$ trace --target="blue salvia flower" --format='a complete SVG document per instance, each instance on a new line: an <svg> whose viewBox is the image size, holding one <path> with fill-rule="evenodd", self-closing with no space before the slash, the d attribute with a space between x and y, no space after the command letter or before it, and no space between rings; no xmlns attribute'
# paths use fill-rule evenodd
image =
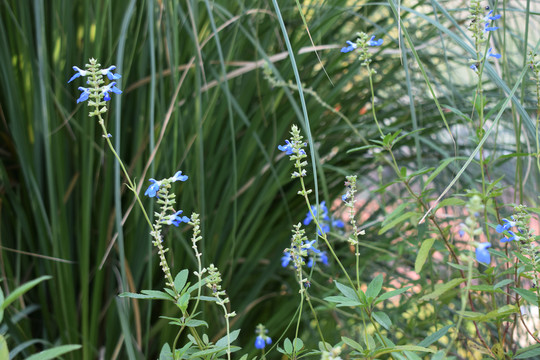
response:
<svg viewBox="0 0 540 360"><path fill-rule="evenodd" d="M493 57L497 59L501 58L501 54L496 54L492 52L492 48L489 48L488 50L487 57L490 58L488 57Z"/></svg>
<svg viewBox="0 0 540 360"><path fill-rule="evenodd" d="M313 247L313 243L317 242L315 241L317 240L314 240L310 241L305 241L302 247L308 251L313 251L315 253L320 253L321 251Z"/></svg>
<svg viewBox="0 0 540 360"><path fill-rule="evenodd" d="M188 176L186 175L182 175L182 171L179 171L173 176L172 181L174 182L179 181L183 181L183 182L187 180L188 178Z"/></svg>
<svg viewBox="0 0 540 360"><path fill-rule="evenodd" d="M181 209L174 214L170 215L169 219L163 221L164 223L169 225L173 225L177 227L183 222L185 223L189 223L191 221L188 217L184 216L180 216L180 213L181 215L183 211Z"/></svg>
<svg viewBox="0 0 540 360"><path fill-rule="evenodd" d="M493 12L493 10L490 10L488 14L484 17L485 24L484 25L484 33L488 32L489 31L494 31L498 29L500 27L491 27L489 26L491 22L491 21L496 20L501 18L501 16L500 14L493 16L491 16Z"/></svg>
<svg viewBox="0 0 540 360"><path fill-rule="evenodd" d="M259 335L259 336L256 337L255 343L255 347L258 349L264 349L265 347L265 341L263 337Z"/></svg>
<svg viewBox="0 0 540 360"><path fill-rule="evenodd" d="M278 145L278 149L281 151L286 153L286 155L291 155L295 152L293 152L293 148L289 140L285 140L285 145Z"/></svg>
<svg viewBox="0 0 540 360"><path fill-rule="evenodd" d="M383 39L381 39L375 40L375 35L373 35L368 42L368 45L371 46L379 46L383 44Z"/></svg>
<svg viewBox="0 0 540 360"><path fill-rule="evenodd" d="M116 80L121 78L121 75L119 74L113 74L112 71L116 69L116 66L113 65L109 67L109 68L101 70L101 72L102 74L107 76L109 80Z"/></svg>
<svg viewBox="0 0 540 360"><path fill-rule="evenodd" d="M292 258L292 256L290 252L285 252L283 256L281 258L281 266L283 267L287 267L289 264Z"/></svg>
<svg viewBox="0 0 540 360"><path fill-rule="evenodd" d="M343 53L347 53L352 51L356 49L358 45L357 44L352 42L352 41L347 40L346 43L349 45L347 46L342 48L341 51Z"/></svg>
<svg viewBox="0 0 540 360"><path fill-rule="evenodd" d="M477 247L476 252L476 257L477 261L485 264L489 265L491 261L490 253L487 249L491 247L491 243L485 242L487 243L482 243Z"/></svg>
<svg viewBox="0 0 540 360"><path fill-rule="evenodd" d="M320 256L320 260L324 265L328 266L329 264L328 259L328 255L327 257L326 251L325 253L324 251L319 254Z"/></svg>
<svg viewBox="0 0 540 360"><path fill-rule="evenodd" d="M319 208L315 205L311 205L311 212L308 211L304 220L303 223L305 226L309 225L314 218L318 216L318 211L320 208L321 213L321 217L323 220L330 221L330 219L328 215L328 210L325 204L325 201L321 201ZM313 211L313 216L312 214Z"/></svg>
<svg viewBox="0 0 540 360"><path fill-rule="evenodd" d="M89 98L90 92L90 88L78 87L78 90L82 91L82 92L79 98L78 97L77 103L79 103L85 101Z"/></svg>
<svg viewBox="0 0 540 360"><path fill-rule="evenodd" d="M75 79L81 76L85 76L88 75L89 72L85 70L83 70L75 66L71 67L76 71L76 74L71 77L68 82L69 83Z"/></svg>
<svg viewBox="0 0 540 360"><path fill-rule="evenodd" d="M505 218L504 218L501 220L505 223L501 225L502 224L497 225L496 230L499 233L503 233L503 232L508 230L513 227L516 226L516 222L514 221L511 221ZM513 220L513 218L511 219Z"/></svg>
<svg viewBox="0 0 540 360"><path fill-rule="evenodd" d="M268 345L272 344L272 340L268 335L267 337L268 330L261 324L260 323L257 327L256 333L258 334L255 341L255 348L263 350L268 343Z"/></svg>
<svg viewBox="0 0 540 360"><path fill-rule="evenodd" d="M508 233L512 236L508 237L505 237L500 240L501 243L509 242L515 240L516 240L516 234L513 232L509 230L508 229Z"/></svg>
<svg viewBox="0 0 540 360"><path fill-rule="evenodd" d="M107 85L102 88L102 92L104 96L104 101L108 101L111 100L111 99L108 93L112 91L113 93L120 94L123 92L115 86L116 84L116 82L111 82L111 83Z"/></svg>
<svg viewBox="0 0 540 360"><path fill-rule="evenodd" d="M148 188L145 193L145 196L151 197L155 197L161 185L161 181L158 181L152 178L148 180L152 183Z"/></svg>

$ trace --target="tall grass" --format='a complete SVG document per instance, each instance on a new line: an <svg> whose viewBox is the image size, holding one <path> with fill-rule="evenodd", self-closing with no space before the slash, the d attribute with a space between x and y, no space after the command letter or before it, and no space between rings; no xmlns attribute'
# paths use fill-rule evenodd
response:
<svg viewBox="0 0 540 360"><path fill-rule="evenodd" d="M36 337L55 343L83 344L83 350L71 358L154 358L161 345L175 336L174 330L154 314L175 312L159 304L117 298L117 293L155 287L164 282L155 261L147 226L95 124L76 103L77 87L67 83L74 65L81 67L93 56L105 66L117 65L124 93L114 100L107 124L117 150L128 165L130 174L144 191L149 177L168 177L181 169L191 180L182 185L178 200L186 213L200 212L203 226L203 260L222 269L225 288L238 315L231 326L243 329L240 345L251 346L256 323L264 322L269 329L284 330L283 319L291 319L296 310L294 279L279 266L283 249L288 246L291 225L300 222L305 209L278 150L292 123L300 124L311 139L320 198L330 203L342 192L344 175L358 173L364 190L377 188L392 176L378 154L347 151L379 136L371 117L369 84L354 57L341 54L339 48L358 31L380 34L386 43L375 57L376 109L387 131L414 132L394 149L399 161L412 170L433 166L450 156L468 157L474 149L464 143L470 132L460 112L446 109L470 109L475 76L468 71L467 58L471 56L471 40L465 29L468 2L403 1L397 9L394 3L331 1L279 2L279 13L270 1L72 1L60 0L25 2L3 0L0 13L1 188L0 195L3 292L44 274L54 277L26 297L24 304L37 304L29 319L9 329L15 344ZM502 31L491 39L507 60L504 67L486 67L489 84L485 92L490 104L496 105L518 81L527 51L536 46L538 23L531 1L499 3ZM528 115L536 101L525 78L499 122L501 130L486 141L486 149L501 153L533 152L535 121ZM411 238L395 245L390 241L413 227L380 235L369 235L361 256L377 261L363 263L365 273L392 271L399 265L389 253L405 253L403 261L410 264ZM527 170L527 156L495 169L491 177L519 184L512 194L516 202L535 198L538 174ZM173 266L192 267L195 263L186 232L172 232L167 236L173 256ZM365 220L372 227L405 195L398 186L394 192L367 195L367 201L377 198L378 206ZM463 159L442 172L434 184L434 194L440 194L463 166ZM225 330L213 308L203 309L216 328L211 332L220 337ZM266 65L278 81L293 81L293 86L271 86L263 74ZM471 165L453 191L459 189L479 172ZM324 318L322 331L335 332L334 324ZM312 45L299 10L305 18L313 41ZM35 352L37 347L25 348L25 356ZM431 96L446 108L439 111ZM425 329L432 319L426 317L421 328ZM425 229L417 227L417 241ZM456 142L449 141L448 128Z"/></svg>

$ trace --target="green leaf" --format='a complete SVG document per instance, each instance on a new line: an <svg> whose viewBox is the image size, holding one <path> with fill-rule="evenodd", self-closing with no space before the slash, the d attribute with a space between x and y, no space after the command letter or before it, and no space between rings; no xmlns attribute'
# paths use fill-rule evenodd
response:
<svg viewBox="0 0 540 360"><path fill-rule="evenodd" d="M180 296L180 297L177 302L177 305L182 312L185 312L187 309L191 295L187 292Z"/></svg>
<svg viewBox="0 0 540 360"><path fill-rule="evenodd" d="M537 344L532 345L532 346L518 350L517 352L518 354L517 355L512 358L514 359L528 359L540 355L540 346ZM528 349L531 348L533 349Z"/></svg>
<svg viewBox="0 0 540 360"><path fill-rule="evenodd" d="M26 360L41 360L56 359L62 355L72 351L78 350L83 347L80 345L64 345L53 348L45 350L35 354L27 358Z"/></svg>
<svg viewBox="0 0 540 360"><path fill-rule="evenodd" d="M380 311L378 312L373 312L372 315L375 320L387 330L390 330L390 328L392 324L391 320L386 313Z"/></svg>
<svg viewBox="0 0 540 360"><path fill-rule="evenodd" d="M352 348L360 352L363 352L364 350L362 346L357 342L349 338L345 337L342 336L341 338L343 342Z"/></svg>
<svg viewBox="0 0 540 360"><path fill-rule="evenodd" d="M534 291L518 288L512 287L511 289L517 293L524 299L528 302L533 305L537 305L538 299L537 295Z"/></svg>
<svg viewBox="0 0 540 360"><path fill-rule="evenodd" d="M367 298L374 298L378 296L382 288L383 280L383 275L379 274L372 280L368 286L365 294Z"/></svg>
<svg viewBox="0 0 540 360"><path fill-rule="evenodd" d="M384 293L379 297L377 299L375 302L375 304L377 304L383 301L391 298L405 292L411 288L413 287L411 286L406 286L406 287L399 289L394 290Z"/></svg>
<svg viewBox="0 0 540 360"><path fill-rule="evenodd" d="M424 240L417 255L415 263L415 271L416 273L420 273L424 264L427 259L430 252L432 246L435 240L435 238L429 238L425 240Z"/></svg>
<svg viewBox="0 0 540 360"><path fill-rule="evenodd" d="M337 281L334 281L339 291L346 297L352 300L357 301L359 300L358 296L356 291L350 287L342 284Z"/></svg>
<svg viewBox="0 0 540 360"><path fill-rule="evenodd" d="M504 279L493 286L493 288L499 288L514 282L514 280L512 279Z"/></svg>
<svg viewBox="0 0 540 360"><path fill-rule="evenodd" d="M284 350L286 354L292 354L293 352L293 347L291 342L287 337L284 341Z"/></svg>
<svg viewBox="0 0 540 360"><path fill-rule="evenodd" d="M362 306L364 305L357 300L353 300L349 298L342 296L328 296L330 297L326 297L323 299L329 302L336 303L338 307L349 307Z"/></svg>
<svg viewBox="0 0 540 360"><path fill-rule="evenodd" d="M400 345L390 348L385 348L379 349L373 353L377 356L384 354L401 351L415 351L424 352L435 353L436 351L425 347L413 345Z"/></svg>
<svg viewBox="0 0 540 360"><path fill-rule="evenodd" d="M182 269L176 276L174 280L174 286L177 292L181 293L187 281L189 272L187 269Z"/></svg>
<svg viewBox="0 0 540 360"><path fill-rule="evenodd" d="M491 285L472 285L470 288L470 290L476 291L480 291L492 293L504 293L502 294L506 293L500 289L496 289Z"/></svg>
<svg viewBox="0 0 540 360"><path fill-rule="evenodd" d="M422 301L430 300L438 298L439 296L457 286L467 280L463 279L453 279L449 281L449 282L441 284L436 284L435 289L432 293L425 295L419 299Z"/></svg>
<svg viewBox="0 0 540 360"><path fill-rule="evenodd" d="M0 359L9 359L9 349L7 343L5 339L1 334L0 337Z"/></svg>
<svg viewBox="0 0 540 360"><path fill-rule="evenodd" d="M295 338L293 342L293 344L295 352L298 352L302 349L304 345L303 341L299 338Z"/></svg>
<svg viewBox="0 0 540 360"><path fill-rule="evenodd" d="M4 310L13 302L18 298L35 286L41 282L52 278L51 276L45 275L28 282L18 287L9 294L9 296L4 299L0 306L0 310Z"/></svg>
<svg viewBox="0 0 540 360"><path fill-rule="evenodd" d="M378 232L379 235L383 234L390 229L394 228L395 226L409 218L410 218L414 217L418 215L416 212L410 211L398 217L387 224Z"/></svg>
<svg viewBox="0 0 540 360"><path fill-rule="evenodd" d="M424 191L430 183L434 180L436 176L452 162L457 160L457 158L449 158L445 160L431 173L431 174L426 180L423 187L422 191Z"/></svg>
<svg viewBox="0 0 540 360"><path fill-rule="evenodd" d="M118 295L120 297L126 297L138 299L158 299L163 300L174 301L174 298L165 292L153 290L141 290L142 294L133 293L129 292L125 292Z"/></svg>
<svg viewBox="0 0 540 360"><path fill-rule="evenodd" d="M462 199L452 197L443 200L435 207L433 211L435 211L446 206L460 206L465 204L465 201Z"/></svg>
<svg viewBox="0 0 540 360"><path fill-rule="evenodd" d="M353 152L360 151L373 148L381 148L381 146L373 145L366 145L361 147L353 148L347 151L347 153L351 153Z"/></svg>
<svg viewBox="0 0 540 360"><path fill-rule="evenodd" d="M436 341L442 337L447 333L449 329L453 327L455 325L447 325L442 328L427 337L422 341L418 344L419 346L426 347L432 344Z"/></svg>
<svg viewBox="0 0 540 360"><path fill-rule="evenodd" d="M240 329L238 329L231 332L230 331L229 337L230 343L231 343L237 339L240 332ZM225 336L218 340L215 344L217 346L225 346L228 344L228 340L226 334Z"/></svg>

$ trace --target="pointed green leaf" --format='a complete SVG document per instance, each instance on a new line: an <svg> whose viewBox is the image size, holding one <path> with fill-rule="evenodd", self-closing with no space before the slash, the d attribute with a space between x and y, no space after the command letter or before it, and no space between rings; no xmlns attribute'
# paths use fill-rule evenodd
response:
<svg viewBox="0 0 540 360"><path fill-rule="evenodd" d="M536 293L530 290L512 287L511 289L515 291L517 293L524 299L528 302L533 305L537 305L538 299Z"/></svg>
<svg viewBox="0 0 540 360"><path fill-rule="evenodd" d="M345 337L341 337L342 341L349 346L354 349L360 352L363 352L364 350L362 346L357 342L349 338Z"/></svg>
<svg viewBox="0 0 540 360"><path fill-rule="evenodd" d="M416 212L410 211L396 218L384 226L378 233L379 235L383 234L387 231L395 227L399 224L412 217L414 217L418 215Z"/></svg>
<svg viewBox="0 0 540 360"><path fill-rule="evenodd" d="M429 238L423 241L417 256L415 263L415 271L416 273L420 273L424 264L427 259L430 252L432 246L435 240L435 238Z"/></svg>
<svg viewBox="0 0 540 360"><path fill-rule="evenodd" d="M365 295L369 298L374 298L378 296L382 288L383 280L383 275L379 274L371 281L367 288Z"/></svg>
<svg viewBox="0 0 540 360"><path fill-rule="evenodd" d="M449 329L453 327L455 325L447 325L427 337L422 341L418 344L419 346L426 347L432 344L436 341L442 337L447 333Z"/></svg>
<svg viewBox="0 0 540 360"><path fill-rule="evenodd" d="M186 269L182 269L176 276L174 280L174 286L177 292L180 293L186 284L188 277L189 271Z"/></svg>
<svg viewBox="0 0 540 360"><path fill-rule="evenodd" d="M432 293L425 295L419 299L422 301L430 300L438 298L439 296L457 286L467 280L459 278L461 279L453 279L446 283L435 285L435 289Z"/></svg>
<svg viewBox="0 0 540 360"><path fill-rule="evenodd" d="M380 296L379 296L375 302L375 304L377 304L383 301L391 298L405 292L411 288L413 287L411 286L406 286L406 287L399 289L394 290L384 293Z"/></svg>
<svg viewBox="0 0 540 360"><path fill-rule="evenodd" d="M378 312L373 312L372 315L375 320L382 326L387 330L390 330L390 328L392 324L391 320L386 313L380 311Z"/></svg>
<svg viewBox="0 0 540 360"><path fill-rule="evenodd" d="M339 291L346 297L352 300L358 301L358 297L356 291L350 287L342 284L337 281L334 281Z"/></svg>
<svg viewBox="0 0 540 360"><path fill-rule="evenodd" d="M64 345L53 348L45 350L35 354L27 358L26 360L42 360L57 359L62 355L72 351L79 350L82 346L80 345Z"/></svg>

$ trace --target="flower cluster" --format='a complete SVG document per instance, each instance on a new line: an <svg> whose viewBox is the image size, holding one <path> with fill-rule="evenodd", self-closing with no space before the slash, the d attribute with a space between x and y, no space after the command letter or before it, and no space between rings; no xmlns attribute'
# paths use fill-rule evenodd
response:
<svg viewBox="0 0 540 360"><path fill-rule="evenodd" d="M371 39L367 34L363 33L357 33L358 38L357 38L356 42L346 41L348 46L342 48L341 51L343 53L347 53L358 49L359 55L359 60L362 61L362 65L368 65L371 61L371 55L369 52L369 47L375 47L380 46L384 43L383 39L375 40L375 35L371 36ZM376 71L371 70L373 74Z"/></svg>
<svg viewBox="0 0 540 360"><path fill-rule="evenodd" d="M120 79L122 75L113 73L116 68L114 65L102 70L100 65L97 60L92 58L89 64L86 64L86 70L83 70L73 65L73 69L77 72L69 79L68 83L77 78L88 76L89 78L86 82L91 86L87 88L81 87L77 88L81 93L77 101L79 103L91 99L88 104L98 107L106 104L102 102L111 100L110 93L120 94L123 92L116 87L116 80ZM107 85L103 85L104 83L103 76L107 76L108 79L112 81Z"/></svg>
<svg viewBox="0 0 540 360"><path fill-rule="evenodd" d="M306 217L303 221L303 224L306 226L310 224L314 219L319 225L321 229L317 231L319 235L330 232L330 223L334 227L340 228L344 228L344 224L343 221L338 219L336 220L332 218L328 215L328 210L326 206L325 201L322 201L319 206L313 205L311 207L311 211L307 211Z"/></svg>
<svg viewBox="0 0 540 360"><path fill-rule="evenodd" d="M481 53L481 47L480 45L487 41L486 36L490 31L494 31L499 28L491 25L492 21L502 18L501 15L493 15L494 10L490 10L489 6L483 8L479 0L473 0L471 3L469 18L472 20L468 28L472 33L472 36L475 40L475 46L477 55L477 59L470 59L469 62L471 63L470 68L478 73L482 62L490 58L500 59L501 55L494 52L493 48L489 48L484 57ZM488 11L487 15L484 11Z"/></svg>
<svg viewBox="0 0 540 360"><path fill-rule="evenodd" d="M161 205L161 212L159 218L159 224L173 225L178 227L182 223L189 223L190 219L186 216L180 215L184 212L181 210L174 210L173 206L175 202L175 195L167 193L173 182L180 181L184 182L188 179L188 175L182 175L182 171L178 171L172 177L158 181L152 178L148 180L152 183L145 192L145 195L149 197L157 197ZM164 214L169 211L174 212L168 216Z"/></svg>
<svg viewBox="0 0 540 360"><path fill-rule="evenodd" d="M265 335L269 332L268 331L263 324L258 324L256 332L257 336L255 342L255 347L258 349L264 349L267 344L269 345L272 344L272 340L269 336Z"/></svg>
<svg viewBox="0 0 540 360"><path fill-rule="evenodd" d="M286 154L286 155L290 155L290 160L295 162L295 167L297 170L292 173L292 178L305 177L307 174L306 170L302 168L307 166L307 162L303 160L308 156L303 148L308 144L302 141L303 137L300 135L300 131L296 125L293 125L291 129L291 140L285 140L285 145L278 145L278 149Z"/></svg>
<svg viewBox="0 0 540 360"><path fill-rule="evenodd" d="M282 258L282 266L286 267L291 261L296 273L298 282L301 286L300 292L305 291L304 284L308 288L310 285L309 280L303 277L302 266L306 264L304 259L306 258L310 259L310 253L317 254L312 256L313 262L311 264L312 267L315 261L314 256L319 256L319 260L324 263L324 261L328 262L327 254L321 255L323 253L312 245L317 241L315 240L308 241L305 235L305 231L301 227L300 223L294 226L293 235L291 241L291 247L284 250L284 255Z"/></svg>
<svg viewBox="0 0 540 360"><path fill-rule="evenodd" d="M504 224L498 224L496 228L497 233L502 233L510 236L506 236L504 237L499 241L502 243L509 242L515 240L516 240L516 234L512 231L510 229L516 226L516 222L513 216L512 215L511 219L511 221L505 218L502 219L502 220Z"/></svg>
<svg viewBox="0 0 540 360"><path fill-rule="evenodd" d="M319 250L312 246L316 240L311 241L304 241L303 245L301 245L305 247L306 254L304 258L293 251L289 251L285 250L284 254L281 259L281 263L282 267L287 267L293 258L293 256L296 256L297 262L306 263L305 261L307 258L307 267L311 269L315 263L320 262L327 266L329 265L327 253L324 251ZM294 262L294 267L297 268L296 262ZM295 246L292 247L296 250Z"/></svg>

